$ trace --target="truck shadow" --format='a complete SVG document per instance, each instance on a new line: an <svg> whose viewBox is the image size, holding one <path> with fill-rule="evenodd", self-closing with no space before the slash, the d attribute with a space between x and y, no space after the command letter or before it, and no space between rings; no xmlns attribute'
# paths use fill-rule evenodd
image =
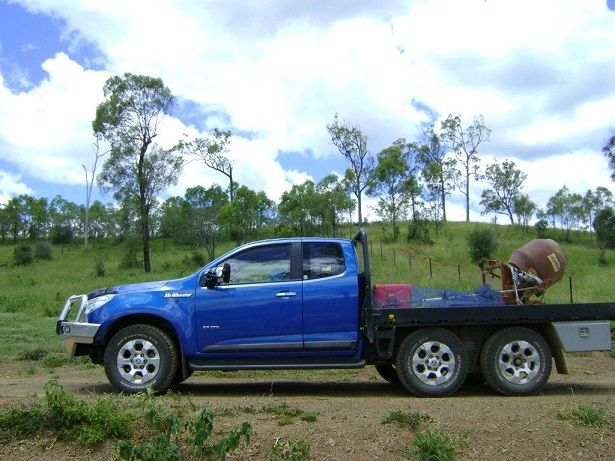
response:
<svg viewBox="0 0 615 461"><path fill-rule="evenodd" d="M412 396L400 386L393 385L382 381L366 382L327 382L275 381L239 382L235 381L203 382L189 380L174 387L172 391L184 394L203 397L210 396L225 397L265 396L272 395L280 397L328 397L351 398L377 397L402 398ZM613 385L598 383L548 383L536 397L546 396L597 395L613 396L615 392ZM483 398L503 398L500 394L495 393L487 384L473 384L466 384L452 396L448 397L453 399L478 397ZM108 383L100 383L82 387L78 392L90 394L100 394L115 393L114 388Z"/></svg>

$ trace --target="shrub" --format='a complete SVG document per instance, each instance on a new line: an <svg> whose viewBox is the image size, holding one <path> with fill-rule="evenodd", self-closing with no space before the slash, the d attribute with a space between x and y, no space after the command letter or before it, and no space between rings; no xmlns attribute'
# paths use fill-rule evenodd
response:
<svg viewBox="0 0 615 461"><path fill-rule="evenodd" d="M485 258L489 259L499 244L499 237L496 231L491 227L476 227L469 233L466 241L469 249L471 262L478 263L481 259Z"/></svg>
<svg viewBox="0 0 615 461"><path fill-rule="evenodd" d="M407 242L415 242L419 244L429 245L433 245L434 241L430 237L429 224L428 220L416 217L412 220L408 224Z"/></svg>
<svg viewBox="0 0 615 461"><path fill-rule="evenodd" d="M309 459L310 455L310 444L303 439L285 439L281 438L276 441L269 451L269 461L304 461Z"/></svg>
<svg viewBox="0 0 615 461"><path fill-rule="evenodd" d="M536 222L534 226L535 228L537 238L542 238L540 239L546 238L546 236L548 228L548 221L544 219L541 219Z"/></svg>
<svg viewBox="0 0 615 461"><path fill-rule="evenodd" d="M45 242L38 242L36 245L34 255L36 259L41 260L52 260L52 248L49 242L43 241Z"/></svg>
<svg viewBox="0 0 615 461"><path fill-rule="evenodd" d="M16 265L30 265L33 261L33 256L32 249L29 245L21 244L15 248L14 253L14 260Z"/></svg>
<svg viewBox="0 0 615 461"><path fill-rule="evenodd" d="M197 249L192 252L190 256L187 256L184 260L185 265L191 268L194 267L200 267L204 266L207 262L206 258L202 251Z"/></svg>
<svg viewBox="0 0 615 461"><path fill-rule="evenodd" d="M101 256L96 256L94 262L94 268L93 275L97 277L104 277L106 271L104 258Z"/></svg>
<svg viewBox="0 0 615 461"><path fill-rule="evenodd" d="M119 265L119 269L131 269L139 267L139 262L137 259L137 255L139 251L139 245L136 239L131 238L127 240L125 244L125 248L121 259Z"/></svg>

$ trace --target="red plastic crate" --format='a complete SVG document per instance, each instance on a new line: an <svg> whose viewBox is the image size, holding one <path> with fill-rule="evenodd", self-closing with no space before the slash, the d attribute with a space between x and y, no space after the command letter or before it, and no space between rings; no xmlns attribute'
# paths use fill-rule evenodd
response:
<svg viewBox="0 0 615 461"><path fill-rule="evenodd" d="M373 292L374 308L411 308L411 300L412 286L405 284L384 284L382 285L373 285Z"/></svg>

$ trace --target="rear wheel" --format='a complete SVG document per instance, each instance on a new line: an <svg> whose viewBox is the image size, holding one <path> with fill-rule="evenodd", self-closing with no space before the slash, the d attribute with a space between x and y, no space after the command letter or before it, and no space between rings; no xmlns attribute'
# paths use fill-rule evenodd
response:
<svg viewBox="0 0 615 461"><path fill-rule="evenodd" d="M394 366L390 364L378 364L380 365L375 365L375 369L380 376L387 381L392 384L398 385L400 384L400 380L397 374L397 372Z"/></svg>
<svg viewBox="0 0 615 461"><path fill-rule="evenodd" d="M467 353L462 343L456 335L447 330L440 328L427 328L416 331L405 338L401 344L396 357L396 368L400 381L406 389L415 395L429 397L439 397L452 394L457 391L464 381L468 372L468 358Z"/></svg>
<svg viewBox="0 0 615 461"><path fill-rule="evenodd" d="M178 365L177 350L175 344L165 332L151 325L139 324L126 327L116 333L106 347L104 355L104 364L106 373L109 380L119 391L129 393L138 393L151 388L155 393L163 392L168 389L176 375Z"/></svg>
<svg viewBox="0 0 615 461"><path fill-rule="evenodd" d="M546 383L550 375L552 366L552 357L550 349L547 343L538 333L531 329L523 327L516 327L500 330L487 339L481 351L480 360L480 366L486 381L495 391L505 395L526 395L535 393L540 391Z"/></svg>

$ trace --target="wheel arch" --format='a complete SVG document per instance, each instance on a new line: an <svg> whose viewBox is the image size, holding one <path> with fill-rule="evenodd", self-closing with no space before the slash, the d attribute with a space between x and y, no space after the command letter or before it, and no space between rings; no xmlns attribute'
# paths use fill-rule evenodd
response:
<svg viewBox="0 0 615 461"><path fill-rule="evenodd" d="M180 367L178 369L185 377L188 372L186 361L184 358L183 348L177 332L174 326L168 320L156 315L148 314L130 314L116 319L106 328L100 342L97 357L101 360L108 343L114 335L122 329L129 326L139 324L145 324L153 326L160 329L168 335L176 346L179 355L178 358Z"/></svg>

